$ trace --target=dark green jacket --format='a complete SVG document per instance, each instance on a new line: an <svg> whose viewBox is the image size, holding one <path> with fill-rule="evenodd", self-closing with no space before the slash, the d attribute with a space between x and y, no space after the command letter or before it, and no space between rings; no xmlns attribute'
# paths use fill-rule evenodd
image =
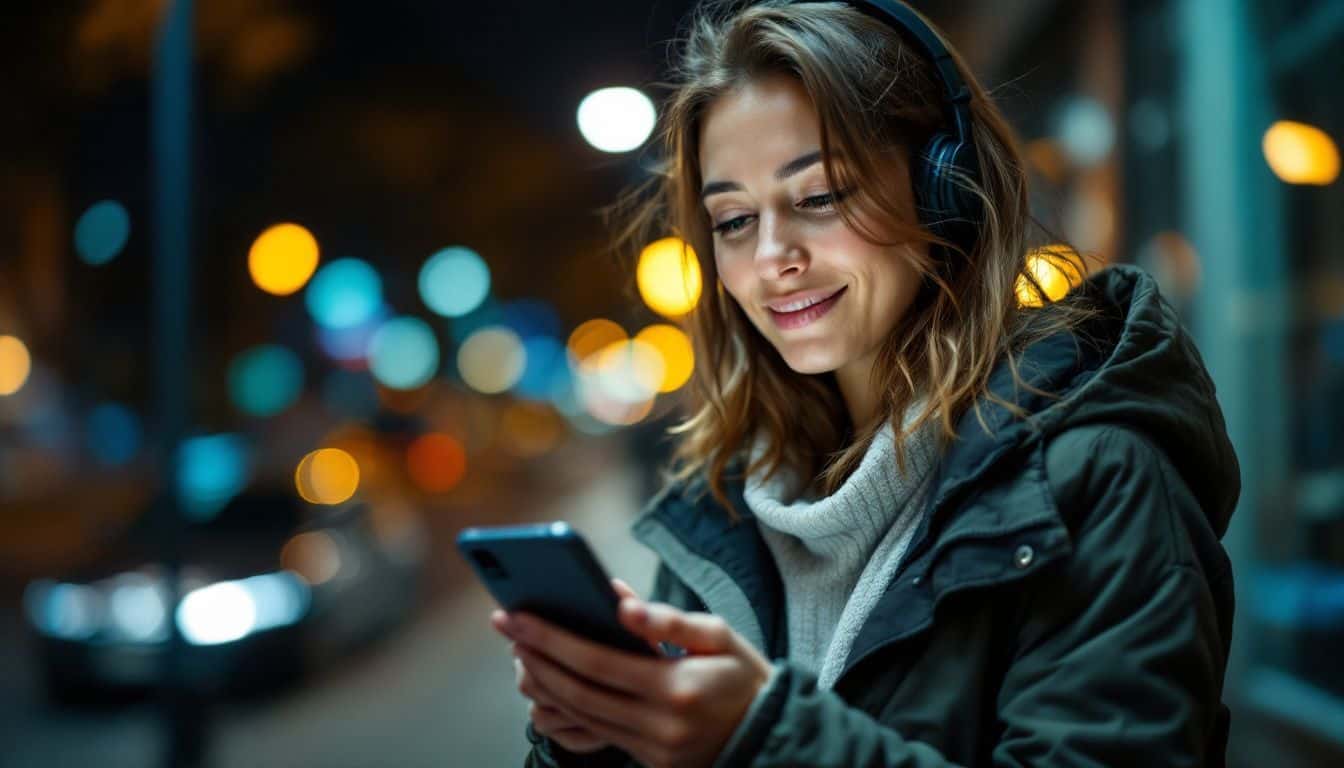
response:
<svg viewBox="0 0 1344 768"><path fill-rule="evenodd" d="M716 766L1175 766L1224 764L1229 712L1220 700L1234 608L1230 563L1220 543L1240 490L1239 467L1201 357L1149 276L1134 267L1115 266L1094 275L1082 288L1096 295L1106 314L1088 330L1101 343L1091 346L1060 335L1029 348L1023 373L1036 385L1066 396L1057 401L1014 390L1007 369L996 372L991 387L1032 411L1036 429L992 406L988 434L969 412L937 471L928 511L904 559L856 639L834 689L818 690L814 675L788 662L782 585L776 568L736 485L733 501L746 524L731 525L724 511L695 488L669 488L653 501L633 526L634 535L661 557L652 599L719 614L777 664L771 684L758 697ZM580 758L535 733L528 766L630 766L630 758L614 746Z"/></svg>

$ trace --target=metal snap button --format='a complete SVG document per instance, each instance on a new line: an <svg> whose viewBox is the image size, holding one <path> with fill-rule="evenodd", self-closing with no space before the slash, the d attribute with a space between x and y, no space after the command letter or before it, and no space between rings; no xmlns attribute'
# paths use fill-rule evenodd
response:
<svg viewBox="0 0 1344 768"><path fill-rule="evenodd" d="M918 587L922 582L922 576L915 576L912 580L912 585Z"/></svg>
<svg viewBox="0 0 1344 768"><path fill-rule="evenodd" d="M1034 558L1034 551L1032 547L1024 544L1017 548L1014 555L1014 564L1019 568L1025 568L1030 565Z"/></svg>

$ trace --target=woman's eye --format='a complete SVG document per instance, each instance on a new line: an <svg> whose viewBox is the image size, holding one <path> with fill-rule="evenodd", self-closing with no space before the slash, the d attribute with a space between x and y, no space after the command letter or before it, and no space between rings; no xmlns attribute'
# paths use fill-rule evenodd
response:
<svg viewBox="0 0 1344 768"><path fill-rule="evenodd" d="M798 205L803 208L828 208L833 206L837 201L845 196L846 191L841 191L836 193L828 193L811 196L803 199Z"/></svg>
<svg viewBox="0 0 1344 768"><path fill-rule="evenodd" d="M728 234L736 232L745 227L750 217L745 215L732 218L720 223L716 224L713 228L716 233L723 234Z"/></svg>

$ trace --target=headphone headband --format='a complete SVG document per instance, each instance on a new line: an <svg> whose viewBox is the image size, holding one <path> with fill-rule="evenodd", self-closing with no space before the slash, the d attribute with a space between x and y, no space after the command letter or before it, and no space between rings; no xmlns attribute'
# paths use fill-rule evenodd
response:
<svg viewBox="0 0 1344 768"><path fill-rule="evenodd" d="M934 65L944 89L953 128L953 134L960 144L968 144L971 140L971 122L969 109L970 93L944 43L928 24L912 8L897 0L843 0L847 4L892 28L917 47ZM801 0L801 2L820 2L826 0Z"/></svg>
<svg viewBox="0 0 1344 768"><path fill-rule="evenodd" d="M979 166L973 134L970 107L970 92L945 44L919 14L900 0L845 0L847 5L887 25L920 50L934 65L945 91L945 112L951 125L951 131L936 130L921 151L915 155L911 175L920 221L936 235L970 253L977 241L983 216L983 201L961 181L967 177L979 179ZM816 2L820 0L796 0L796 2Z"/></svg>

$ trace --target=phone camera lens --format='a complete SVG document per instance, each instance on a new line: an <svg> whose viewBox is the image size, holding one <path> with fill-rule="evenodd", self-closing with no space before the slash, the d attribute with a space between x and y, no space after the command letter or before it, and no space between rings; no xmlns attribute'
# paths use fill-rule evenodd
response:
<svg viewBox="0 0 1344 768"><path fill-rule="evenodd" d="M490 578L508 578L508 573L504 568L490 552L482 550L472 550L472 556L483 572Z"/></svg>

